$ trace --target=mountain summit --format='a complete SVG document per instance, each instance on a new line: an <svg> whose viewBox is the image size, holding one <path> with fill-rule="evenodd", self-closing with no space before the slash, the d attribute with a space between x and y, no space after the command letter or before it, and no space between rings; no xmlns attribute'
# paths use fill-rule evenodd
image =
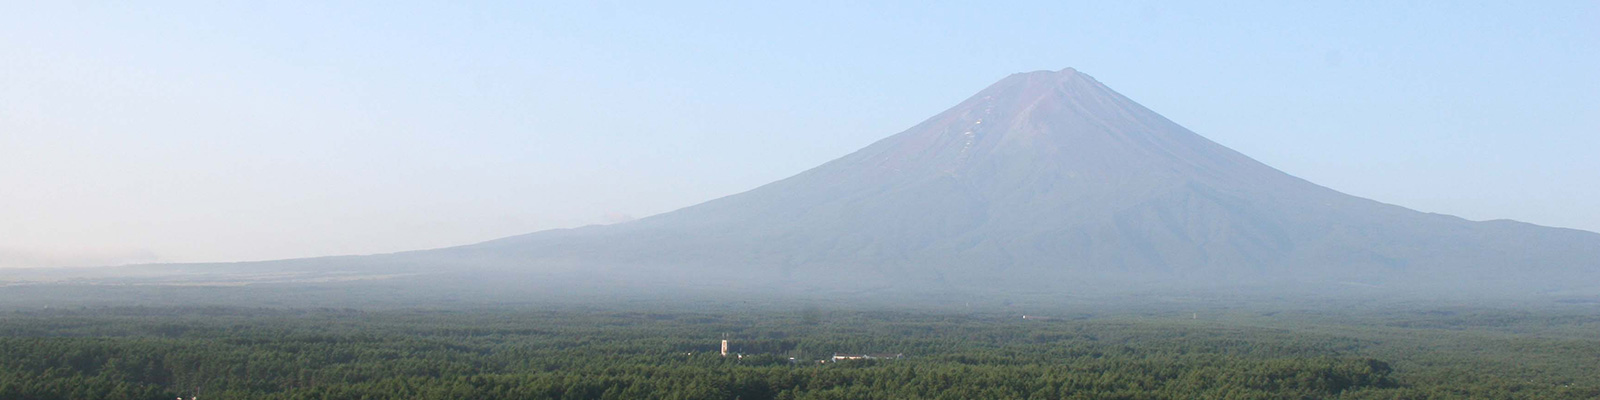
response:
<svg viewBox="0 0 1600 400"><path fill-rule="evenodd" d="M1012 74L950 109L907 130L801 174L742 193L629 223L543 232L428 253L437 257L468 259L532 269L627 277L651 282L719 279L823 286L928 285L947 287L1004 285L1046 288L1105 282L1246 283L1284 281L1451 287L1508 285L1546 287L1533 279L1594 275L1600 268L1600 234L1504 221L1474 222L1450 216L1422 213L1348 195L1293 177L1195 134L1074 69Z"/></svg>

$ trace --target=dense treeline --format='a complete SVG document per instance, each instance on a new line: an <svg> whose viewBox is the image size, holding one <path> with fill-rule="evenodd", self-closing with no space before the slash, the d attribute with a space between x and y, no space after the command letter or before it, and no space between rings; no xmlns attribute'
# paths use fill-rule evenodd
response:
<svg viewBox="0 0 1600 400"><path fill-rule="evenodd" d="M1387 320L1356 330L1349 324L1323 326L1301 320L1290 329L1252 324L1249 320L1205 321L1131 315L1079 319L1025 320L1013 315L959 315L924 313L819 311L669 312L579 310L379 311L204 308L114 308L7 313L0 317L0 399L169 399L197 394L206 399L532 398L537 399L819 399L924 398L952 399L1369 398L1590 398L1600 396L1600 379L1583 373L1600 354L1600 344L1591 338L1555 337L1467 329L1503 316L1424 319L1428 330L1390 326ZM904 359L818 363L835 353L905 353ZM741 356L723 357L716 353L724 334ZM1493 323L1501 327L1541 316L1525 315Z"/></svg>

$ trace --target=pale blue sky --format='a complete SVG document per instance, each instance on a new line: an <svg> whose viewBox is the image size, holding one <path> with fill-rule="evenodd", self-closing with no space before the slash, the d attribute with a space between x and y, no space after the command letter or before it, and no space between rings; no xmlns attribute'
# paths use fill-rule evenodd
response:
<svg viewBox="0 0 1600 400"><path fill-rule="evenodd" d="M532 231L647 216L748 189L804 170L909 127L1012 72L1074 67L1206 137L1298 176L1352 194L1418 209L1480 220L1504 218L1600 232L1600 2L1515 2L1474 6L1457 2L1088 2L888 3L798 2L794 4L558 2L515 3L371 2L330 5L313 2L61 2L9 2L0 6L0 267L163 261L226 261L394 251L462 244Z"/></svg>

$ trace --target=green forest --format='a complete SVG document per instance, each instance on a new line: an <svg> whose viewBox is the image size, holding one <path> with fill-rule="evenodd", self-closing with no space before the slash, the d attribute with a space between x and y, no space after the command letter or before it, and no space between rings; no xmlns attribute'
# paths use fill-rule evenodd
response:
<svg viewBox="0 0 1600 400"><path fill-rule="evenodd" d="M1026 317L1003 310L976 312L808 307L527 306L493 308L356 310L213 307L92 307L16 310L0 313L0 399L452 399L1453 399L1600 399L1600 320L1591 309L1539 312L1498 310L1386 310L1355 312L1261 312L1248 310L1072 312ZM902 353L899 359L829 361L835 353ZM723 337L729 338L731 355L718 354Z"/></svg>

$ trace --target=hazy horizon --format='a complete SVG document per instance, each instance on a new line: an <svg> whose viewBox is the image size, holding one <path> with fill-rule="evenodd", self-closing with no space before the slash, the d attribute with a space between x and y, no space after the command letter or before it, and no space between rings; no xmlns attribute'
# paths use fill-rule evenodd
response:
<svg viewBox="0 0 1600 400"><path fill-rule="evenodd" d="M911 10L850 5L765 6L481 5L411 5L377 10L320 5L186 6L29 4L0 7L0 93L0 194L0 267L112 265L128 263L259 260L401 251L459 245L547 229L616 222L670 211L788 177L910 127L1009 73L1072 67L1084 71L1197 133L1285 172L1343 192L1426 212L1600 231L1600 136L1600 27L1600 4L1575 2L1527 8L1514 5L1442 9L1397 5L1258 5L1225 10L1197 5L1032 4L1008 9L948 6Z"/></svg>

